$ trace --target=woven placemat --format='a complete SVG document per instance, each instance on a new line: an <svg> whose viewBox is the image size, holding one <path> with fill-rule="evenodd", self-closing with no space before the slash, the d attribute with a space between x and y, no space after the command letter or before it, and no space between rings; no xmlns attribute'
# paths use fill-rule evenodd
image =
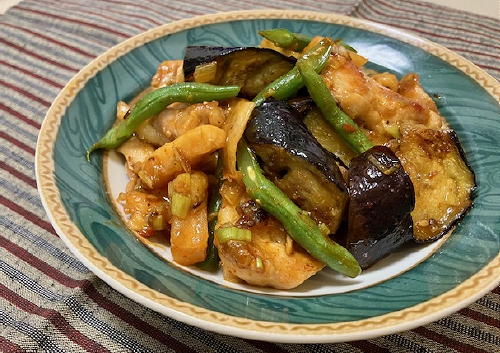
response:
<svg viewBox="0 0 500 353"><path fill-rule="evenodd" d="M136 2L132 0L51 0L39 1L31 0L20 3L0 18L0 292L0 350L7 352L169 352L381 352L500 352L500 288L495 290L467 308L424 327L375 339L340 344L304 345L277 344L247 340L215 334L169 319L126 298L98 279L73 256L58 237L49 222L39 199L34 178L34 155L37 135L44 116L51 102L69 79L88 62L111 46L148 29L178 19L222 11L263 8L298 9L340 13L389 25L413 32L456 51L496 77L500 78L500 21L415 0L394 1L384 0L315 1L311 0L275 1L254 0L238 1L207 1L201 0Z"/></svg>

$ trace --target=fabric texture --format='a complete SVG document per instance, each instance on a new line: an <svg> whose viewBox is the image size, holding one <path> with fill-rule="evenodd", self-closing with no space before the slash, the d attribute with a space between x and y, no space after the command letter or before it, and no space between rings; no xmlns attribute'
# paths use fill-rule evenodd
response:
<svg viewBox="0 0 500 353"><path fill-rule="evenodd" d="M0 17L0 341L0 351L15 352L284 352L500 352L500 287L465 309L429 325L409 331L368 340L337 344L290 345L261 342L214 334L176 321L146 308L121 295L95 276L73 256L57 236L46 215L37 192L34 171L34 157L37 135L46 111L61 88L82 67L111 46L153 27L179 19L222 11L264 8L299 9L340 13L389 25L413 32L456 51L496 77L500 78L500 20L458 11L415 0L392 1L388 0L268 1L261 0L225 1L184 0L136 2L131 0L28 0L19 4Z"/></svg>

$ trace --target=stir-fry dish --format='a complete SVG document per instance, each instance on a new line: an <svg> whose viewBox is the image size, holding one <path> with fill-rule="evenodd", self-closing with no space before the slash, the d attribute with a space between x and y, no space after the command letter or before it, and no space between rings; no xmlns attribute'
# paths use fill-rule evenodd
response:
<svg viewBox="0 0 500 353"><path fill-rule="evenodd" d="M87 153L100 149L114 149L124 156L130 181L119 199L127 216L127 226L139 237L161 236L170 244L173 260L180 265L194 265L208 271L216 271L221 267L226 280L282 289L293 289L326 266L348 277L353 277L408 242L426 243L436 240L449 231L471 206L475 180L455 133L439 113L434 101L422 88L417 74L409 73L400 78L389 72L376 72L365 67L368 60L342 41L320 36L312 38L283 29L270 29L259 33L264 37L260 47L221 47L191 46L186 48L184 60L169 60L161 63L148 88L130 103L118 102L116 123Z"/></svg>

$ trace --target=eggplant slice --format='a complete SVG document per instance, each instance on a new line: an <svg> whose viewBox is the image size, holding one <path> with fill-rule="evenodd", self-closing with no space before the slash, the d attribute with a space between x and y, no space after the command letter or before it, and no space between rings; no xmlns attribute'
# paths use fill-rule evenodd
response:
<svg viewBox="0 0 500 353"><path fill-rule="evenodd" d="M413 185L396 155L386 146L376 146L351 160L348 185L350 200L348 211L348 228L346 240L347 248L359 262L363 270L412 239L412 219L409 213L414 209L415 199Z"/></svg>
<svg viewBox="0 0 500 353"><path fill-rule="evenodd" d="M455 132L451 130L437 130L417 128L402 130L402 137L396 153L412 181L415 188L416 200L415 208L412 214L415 241L419 243L434 241L449 231L466 213L472 205L472 193L476 186L474 174L468 165L465 156Z"/></svg>
<svg viewBox="0 0 500 353"><path fill-rule="evenodd" d="M292 57L288 57L280 53L270 49L251 47L220 47L198 46L188 46L185 51L184 64L184 73L187 81L193 81L196 67L200 65L216 62L216 70L213 79L206 83L221 85L237 85L241 87L240 96L245 98L252 99L267 85L293 68L296 59Z"/></svg>
<svg viewBox="0 0 500 353"><path fill-rule="evenodd" d="M335 233L341 222L347 199L345 182L337 164L337 159L333 154L322 148L307 129L303 122L299 113L284 101L266 101L263 105L255 109L252 117L247 126L245 136L249 144L263 163L264 173L292 200L304 210L310 212L313 219L317 222L325 224L330 233Z"/></svg>

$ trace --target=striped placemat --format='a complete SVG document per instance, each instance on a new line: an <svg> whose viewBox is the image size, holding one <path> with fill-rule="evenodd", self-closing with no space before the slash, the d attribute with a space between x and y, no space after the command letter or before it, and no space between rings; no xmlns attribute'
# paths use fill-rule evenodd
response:
<svg viewBox="0 0 500 353"><path fill-rule="evenodd" d="M173 320L156 313L124 297L97 278L73 256L58 237L49 222L39 199L34 178L34 156L37 134L47 109L61 88L81 67L111 46L129 37L161 24L183 18L222 11L262 8L299 9L341 13L382 23L410 31L448 47L474 62L495 77L500 78L500 21L415 0L350 0L346 1L280 0L211 1L199 0L138 2L131 0L28 0L19 4L0 17L0 326L0 351L8 352L262 352L500 352L500 287L467 308L427 326L401 333L370 340L328 345L294 345L266 343L214 334Z"/></svg>

